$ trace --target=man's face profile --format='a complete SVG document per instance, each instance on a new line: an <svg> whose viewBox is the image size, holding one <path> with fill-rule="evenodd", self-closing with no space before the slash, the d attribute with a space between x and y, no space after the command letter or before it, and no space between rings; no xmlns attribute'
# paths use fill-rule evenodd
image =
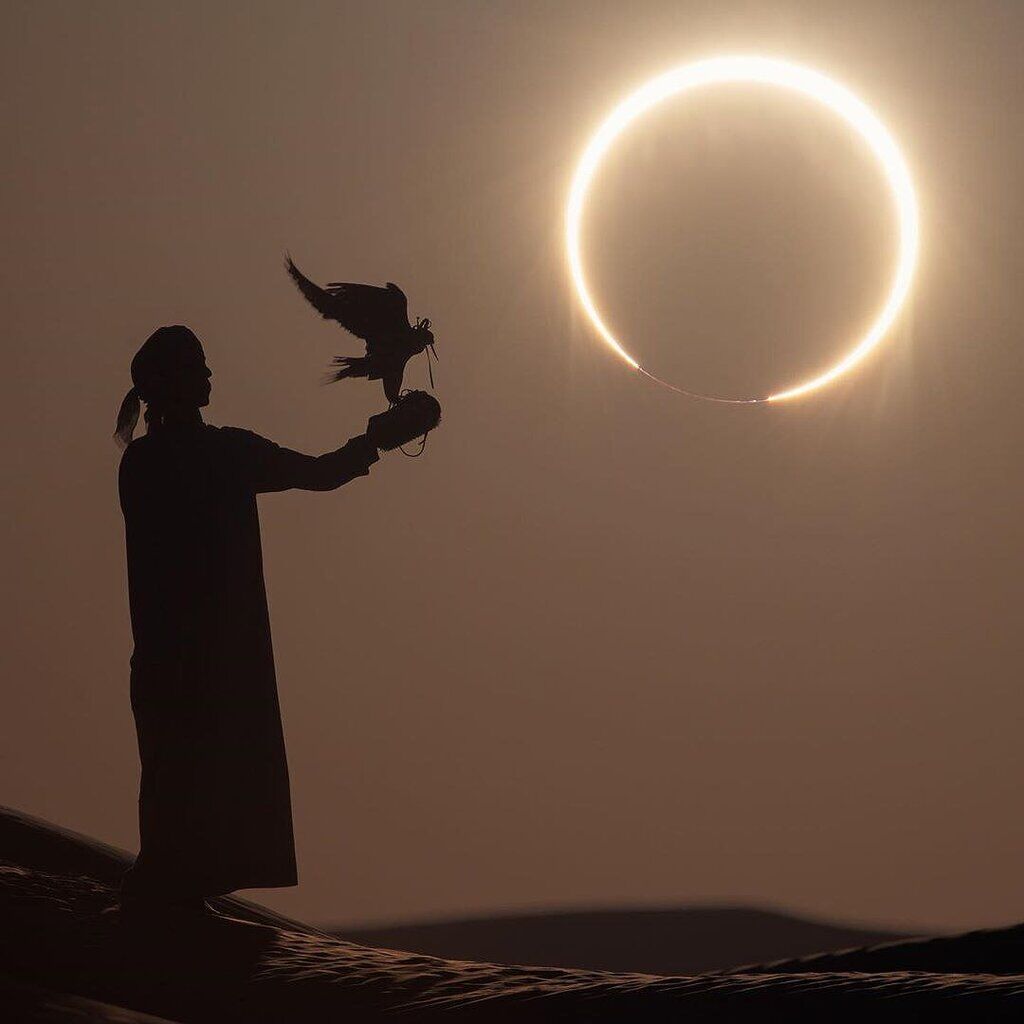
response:
<svg viewBox="0 0 1024 1024"><path fill-rule="evenodd" d="M164 392L169 403L187 408L199 408L207 406L210 400L212 371L208 368L202 346L196 341L185 343L176 347L159 375L161 388Z"/></svg>

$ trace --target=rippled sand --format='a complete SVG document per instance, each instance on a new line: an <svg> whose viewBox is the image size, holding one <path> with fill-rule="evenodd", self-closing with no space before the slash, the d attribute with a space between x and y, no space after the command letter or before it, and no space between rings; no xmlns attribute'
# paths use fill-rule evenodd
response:
<svg viewBox="0 0 1024 1024"><path fill-rule="evenodd" d="M674 977L460 962L356 945L234 900L215 900L219 913L208 917L184 915L142 922L120 914L111 876L121 855L96 843L79 852L82 839L29 821L28 831L0 830L0 975L0 1005L19 1006L20 1020L145 1021L144 1013L175 1022L275 1022L463 1019L485 1021L599 1021L966 1020L1020 1019L1024 1011L1024 931L1018 928L888 946L693 977Z"/></svg>

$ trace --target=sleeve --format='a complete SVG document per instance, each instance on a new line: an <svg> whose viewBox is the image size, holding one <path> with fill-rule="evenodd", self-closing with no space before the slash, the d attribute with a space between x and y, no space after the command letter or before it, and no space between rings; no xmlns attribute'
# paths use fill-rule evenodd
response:
<svg viewBox="0 0 1024 1024"><path fill-rule="evenodd" d="M283 447L250 431L232 430L240 444L247 479L255 494L295 489L324 491L336 489L358 476L367 476L370 468L379 458L376 447L363 434L353 438L340 448L319 456L312 456Z"/></svg>

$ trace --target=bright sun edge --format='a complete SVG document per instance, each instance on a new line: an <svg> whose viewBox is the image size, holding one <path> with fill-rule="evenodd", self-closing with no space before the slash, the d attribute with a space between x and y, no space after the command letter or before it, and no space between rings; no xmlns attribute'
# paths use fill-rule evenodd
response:
<svg viewBox="0 0 1024 1024"><path fill-rule="evenodd" d="M599 335L625 362L645 376L676 391L697 397L742 404L777 402L803 396L835 380L871 352L891 328L910 289L919 251L919 217L917 200L908 167L892 136L873 112L848 89L816 71L773 58L750 56L730 56L711 58L679 66L649 81L617 105L594 134L582 155L573 178L566 210L566 243L570 269L580 302ZM761 398L726 399L685 391L654 376L629 355L603 321L590 294L583 271L580 236L585 199L594 174L614 141L636 118L661 101L694 87L727 82L760 83L792 89L818 101L843 118L867 143L882 168L896 205L900 242L896 269L885 303L867 333L846 355L822 374L790 388Z"/></svg>

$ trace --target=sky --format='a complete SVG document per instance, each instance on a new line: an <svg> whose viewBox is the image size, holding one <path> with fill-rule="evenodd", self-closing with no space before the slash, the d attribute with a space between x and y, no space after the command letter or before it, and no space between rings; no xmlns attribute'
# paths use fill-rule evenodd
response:
<svg viewBox="0 0 1024 1024"><path fill-rule="evenodd" d="M187 323L202 337L214 375L210 423L240 425L307 452L334 449L384 406L375 384L318 384L331 355L359 353L359 344L307 308L282 271L285 250L314 280L397 281L436 332L442 424L419 461L393 454L341 492L261 497L265 566L292 784L301 886L253 895L285 913L345 925L529 909L748 901L831 918L931 929L993 925L1024 919L1022 764L1020 474L1024 139L1018 127L1024 9L1017 3L582 2L8 3L0 16L3 253L3 612L0 801L134 850L137 755L128 698L129 629L113 423L135 349L161 323ZM919 191L923 254L911 300L894 333L864 364L825 391L781 406L728 407L684 399L641 380L599 342L576 304L564 262L562 211L575 163L592 130L615 102L655 73L697 57L745 50L812 65L847 84L878 112L902 146ZM760 393L818 370L848 348L881 300L894 254L893 213L876 165L843 128L801 99L734 87L667 104L626 134L593 186L584 238L595 294L613 327L653 372L688 387ZM425 385L422 359L406 382Z"/></svg>

